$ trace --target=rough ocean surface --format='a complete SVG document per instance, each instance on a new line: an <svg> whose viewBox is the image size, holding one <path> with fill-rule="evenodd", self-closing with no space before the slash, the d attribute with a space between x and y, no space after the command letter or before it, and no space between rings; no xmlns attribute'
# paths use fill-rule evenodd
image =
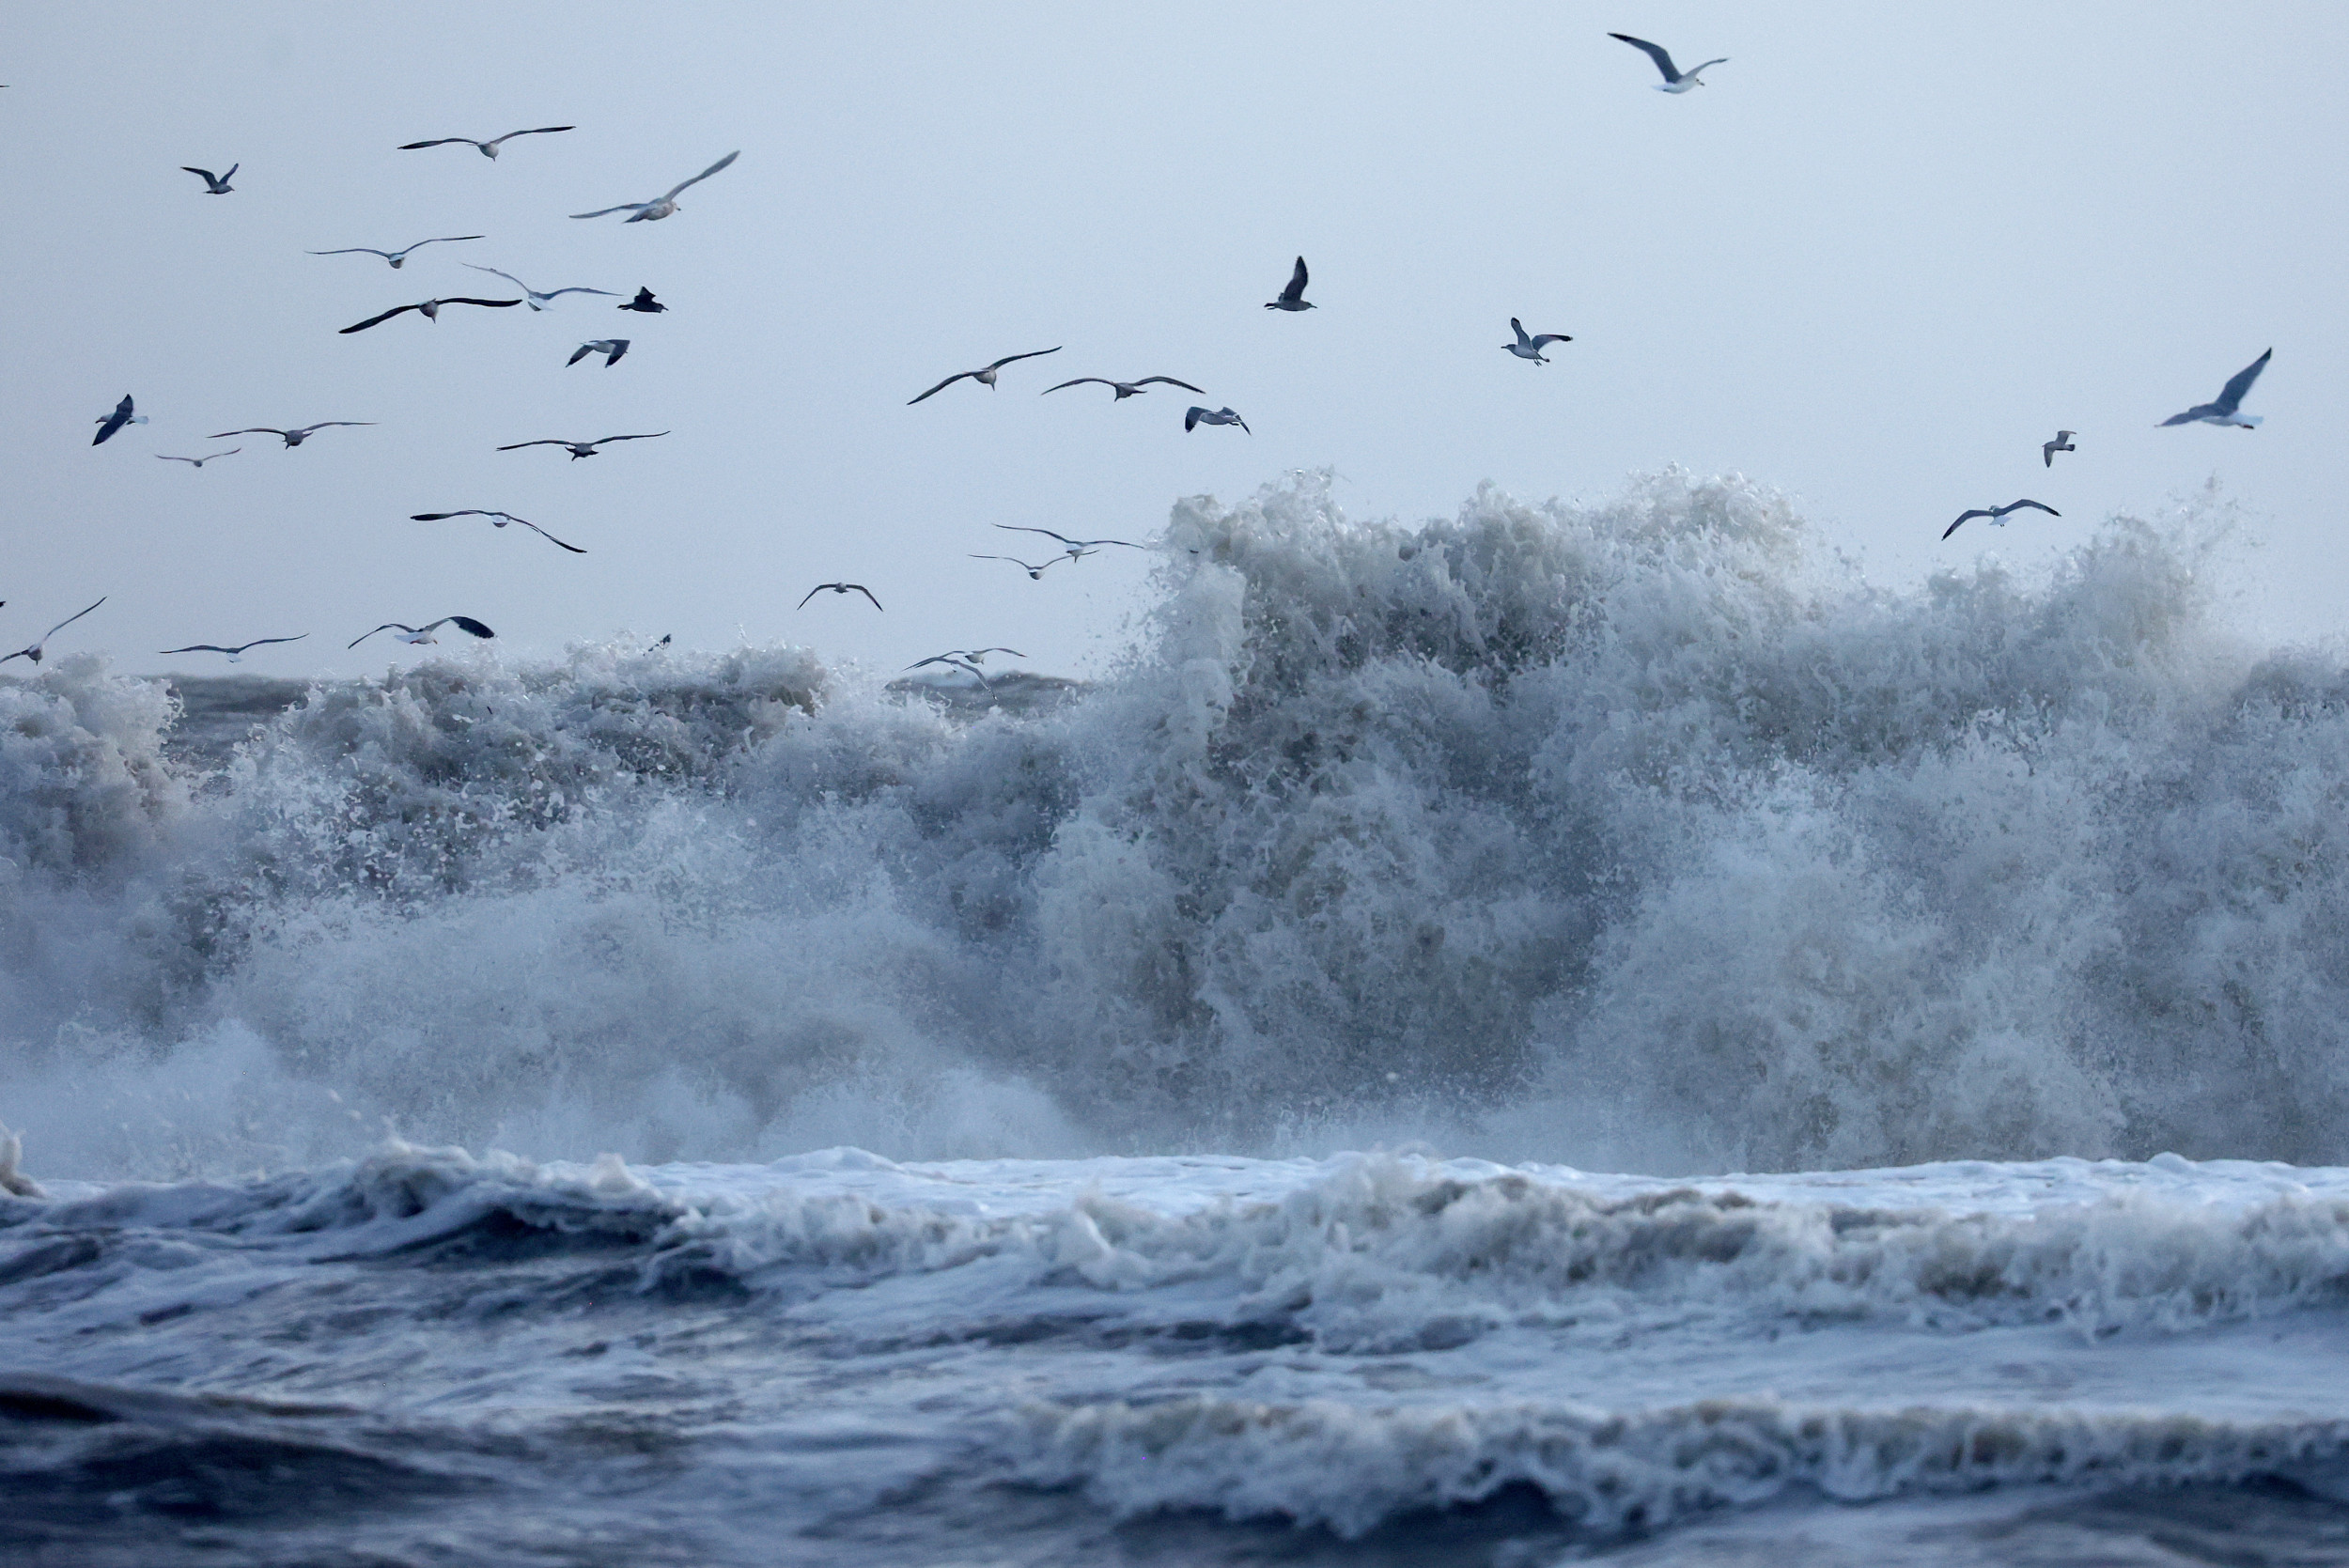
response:
<svg viewBox="0 0 2349 1568"><path fill-rule="evenodd" d="M2017 576L1989 557L1903 594L1872 589L1772 492L1670 471L1597 507L1477 495L1449 522L1349 522L1311 475L1236 507L1183 502L1164 533L1159 600L1132 659L1100 681L905 690L784 646L707 656L596 644L547 664L475 650L350 684L123 679L85 655L0 683L0 1117L25 1136L22 1172L2 1137L0 1559L44 1563L1461 1562L1812 1563L2349 1562L2349 660L2247 644L2215 602L2232 545L2222 503L2107 523L2048 571ZM1808 1172L1633 1179L1589 1171Z"/></svg>

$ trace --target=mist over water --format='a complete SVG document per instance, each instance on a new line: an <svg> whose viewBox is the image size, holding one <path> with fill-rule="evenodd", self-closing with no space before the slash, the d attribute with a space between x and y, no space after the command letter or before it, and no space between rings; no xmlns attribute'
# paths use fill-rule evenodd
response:
<svg viewBox="0 0 2349 1568"><path fill-rule="evenodd" d="M1901 594L1871 588L1780 494L1671 470L1600 505L1521 504L1489 489L1424 525L1347 520L1312 475L1230 508L1201 497L1174 507L1148 628L1121 671L1069 699L987 709L936 702L785 646L708 655L597 644L543 663L477 650L309 692L231 752L192 743L169 690L70 656L0 691L0 1105L44 1176L164 1176L313 1164L401 1136L552 1157L615 1150L633 1160L756 1159L842 1142L902 1158L1212 1148L1263 1154L1424 1138L1463 1153L1655 1171L1878 1166L1950 1157L2182 1154L2349 1161L2348 667L2333 653L2255 649L2228 629L2211 586L2232 546L2222 503L2104 523L2049 571L2016 575L1989 556Z"/></svg>

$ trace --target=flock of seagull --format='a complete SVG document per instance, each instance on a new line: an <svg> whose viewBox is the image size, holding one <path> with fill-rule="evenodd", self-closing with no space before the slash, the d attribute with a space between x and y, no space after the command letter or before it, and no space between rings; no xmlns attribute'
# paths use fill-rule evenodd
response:
<svg viewBox="0 0 2349 1568"><path fill-rule="evenodd" d="M497 277L521 291L518 298L440 296L393 307L339 330L343 335L365 332L411 312L435 323L445 306L547 310L567 294L618 298L617 292L578 285L540 291L504 270L468 262L464 266ZM2251 430L2261 417L2241 412L2241 403L2272 357L2272 348L2226 381L2217 396L2160 422L2163 427L2200 422ZM1041 527L995 523L998 529L1048 536L1060 549L1040 564L1013 555L972 552L972 558L1010 563L1038 582L1052 566L1081 560L1106 547L1144 548L1123 538L1076 539ZM583 221L626 211L628 224L665 220L679 211L678 195L734 164L739 149L654 197L569 215ZM1723 56L1683 70L1661 45L1629 35L1610 32L1610 37L1647 54L1663 78L1656 90L1677 96L1705 85L1701 73L1729 60ZM443 627L483 640L496 634L479 618L454 613L417 626L387 621L351 642L350 648L385 631L409 644L433 644ZM1002 356L981 367L952 374L908 400L912 407L966 380L995 391L1006 366L1062 351L1059 346ZM1089 383L1107 386L1118 403L1162 384L1205 396L1203 388L1171 376L1154 375L1128 380L1081 375L1043 389L1045 395ZM439 137L399 145L403 152L461 144L494 161L508 141L573 131L566 125L517 130L493 138ZM586 553L529 520L501 510L469 508L411 515L417 522L482 516L501 530L515 523L571 553ZM550 438L501 445L499 451L559 445L574 462L615 442L654 439L673 433L665 430L578 441ZM952 650L919 660L909 671L935 665L956 669L992 688L982 663L988 654L1025 655L1000 647ZM321 256L361 254L380 256L396 272L424 246L480 241L484 235L427 237L397 250L347 247L305 253ZM1529 334L1517 318L1509 318L1514 340L1501 347L1517 358L1546 366L1545 348L1574 341L1565 334ZM323 428L366 427L375 422L334 420L291 428L253 427L213 434L213 441L247 434L275 434L291 450ZM1292 313L1317 308L1304 297L1311 280L1306 259L1299 255L1284 287L1263 308ZM1976 517L2000 526L2014 513L2030 509L2061 517L2054 507L2026 497L1999 506L1968 508L1940 536L1945 540ZM100 419L92 445L102 445L130 426L149 423L128 394ZM1235 409L1193 404L1185 411L1184 429L1234 426L1253 434ZM570 354L568 365L600 353L608 369L627 354L630 338L588 339ZM27 646L0 658L0 665L20 657L39 665L49 639L105 603L102 598L58 623ZM194 644L162 653L218 652L233 662L252 647L302 641L301 636L260 638L238 644ZM798 609L821 594L862 595L878 613L883 607L869 586L832 581L810 588ZM204 179L207 195L229 194L241 163L219 174L189 164L181 167ZM2062 429L2042 446L2043 465L2051 469L2056 454L2075 452L2076 430ZM668 310L646 286L617 309L648 315ZM241 446L197 456L154 455L195 468L241 452Z"/></svg>

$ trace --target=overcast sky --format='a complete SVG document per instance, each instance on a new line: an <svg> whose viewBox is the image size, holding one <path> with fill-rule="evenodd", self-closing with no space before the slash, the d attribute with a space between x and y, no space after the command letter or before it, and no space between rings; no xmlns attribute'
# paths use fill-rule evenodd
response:
<svg viewBox="0 0 2349 1568"><path fill-rule="evenodd" d="M1828 537L1893 585L1986 551L2043 562L2117 509L2148 509L2215 476L2258 524L2246 614L2264 637L2332 635L2349 613L2345 170L2349 101L2327 75L2349 42L2349 8L2310 0L2247 8L2130 4L1256 4L648 8L567 4L23 8L0 40L0 276L8 281L0 451L8 484L0 636L10 647L103 593L109 603L56 646L111 648L125 671L204 667L155 648L312 632L243 666L271 674L354 674L425 651L345 642L381 620L480 615L514 656L628 630L708 648L784 639L888 669L955 644L1010 643L1044 670L1083 674L1121 644L1147 560L1112 551L1035 582L965 553L1004 550L998 521L1142 536L1185 494L1242 498L1286 468L1333 464L1357 515L1448 516L1485 478L1523 498L1604 498L1640 470L1737 471L1794 491ZM654 287L670 315L626 315L609 299L335 329L430 294L512 292L461 261L506 268L537 287ZM2272 345L2277 358L2247 404L2264 429L2154 429ZM1254 428L1182 430L1188 393L1041 389L1086 374L1180 376ZM369 419L288 452L266 436L198 472L152 455L206 453L216 429ZM742 157L654 225L565 215L652 195L737 147ZM1610 29L1730 62L1679 98ZM1956 511L2025 494L2065 514L1938 540ZM591 551L569 556L520 531L406 517L470 505L515 511ZM464 147L397 152L399 142L569 123L487 161ZM668 429L583 462L500 442ZM1510 316L1575 337L1540 368L1501 352ZM905 406L944 374L1054 344L1062 352ZM303 252L469 233L406 264ZM1299 251L1314 268L1313 313L1265 312ZM93 422L127 390L153 419L92 450ZM795 612L808 586L838 576L871 583L887 613L831 596ZM620 365L564 363L582 340L631 336ZM214 198L179 166L235 163L235 194ZM2061 425L2082 433L2050 474L2038 447Z"/></svg>

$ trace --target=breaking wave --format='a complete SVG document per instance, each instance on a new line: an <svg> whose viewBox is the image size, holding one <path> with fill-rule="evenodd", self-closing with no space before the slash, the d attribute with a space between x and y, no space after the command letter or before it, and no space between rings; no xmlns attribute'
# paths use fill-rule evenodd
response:
<svg viewBox="0 0 2349 1568"><path fill-rule="evenodd" d="M1872 589L1778 494L1670 471L1604 505L1523 505L1489 489L1424 525L1346 520L1310 475L1231 508L1199 498L1174 508L1147 633L1116 675L1056 704L979 709L929 700L785 647L693 657L592 645L549 664L483 651L308 692L223 757L190 748L173 692L76 657L0 687L0 1107L48 1173L175 1174L312 1163L403 1135L551 1153L614 1145L636 1159L755 1158L842 1141L918 1157L1184 1146L1277 1149L1420 1135L1507 1157L1664 1170L1875 1165L1962 1156L2240 1154L2314 1163L2349 1159L2349 666L2330 653L2247 650L2212 603L2225 508L2111 520L2047 572L2024 578L1988 559L1903 594Z"/></svg>

